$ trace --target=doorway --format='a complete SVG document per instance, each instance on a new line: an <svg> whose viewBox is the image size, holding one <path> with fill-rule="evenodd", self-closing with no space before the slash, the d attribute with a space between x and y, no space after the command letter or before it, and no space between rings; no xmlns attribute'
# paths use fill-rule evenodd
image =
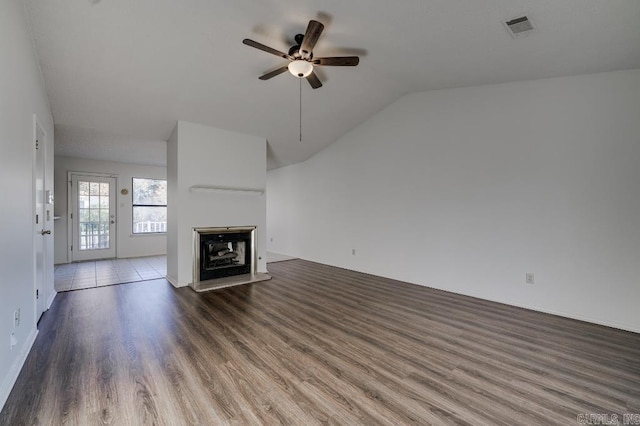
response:
<svg viewBox="0 0 640 426"><path fill-rule="evenodd" d="M114 258L116 254L116 180L115 176L97 175L71 172L69 192L71 203L71 214L69 218L69 228L72 234L69 260L74 261L92 260Z"/></svg>

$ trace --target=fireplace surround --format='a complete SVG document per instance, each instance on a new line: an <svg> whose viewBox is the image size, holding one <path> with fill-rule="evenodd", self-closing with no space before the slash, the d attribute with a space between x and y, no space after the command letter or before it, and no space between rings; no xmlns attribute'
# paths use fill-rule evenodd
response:
<svg viewBox="0 0 640 426"><path fill-rule="evenodd" d="M193 228L194 241L193 250L193 279L192 288L198 292L237 285L251 283L270 279L269 274L257 273L256 226L241 226L239 227L203 227Z"/></svg>

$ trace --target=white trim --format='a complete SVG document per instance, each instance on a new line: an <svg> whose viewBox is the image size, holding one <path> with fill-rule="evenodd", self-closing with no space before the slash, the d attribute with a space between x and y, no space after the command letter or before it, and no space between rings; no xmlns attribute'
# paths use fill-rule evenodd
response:
<svg viewBox="0 0 640 426"><path fill-rule="evenodd" d="M579 315L570 314L560 311L552 310L535 306L530 306L497 300L483 298L483 299L492 301L515 307L526 309L532 311L553 315L565 318L589 323L635 333L640 333L640 329L634 327L630 325L615 323L617 322L610 322ZM479 298L478 296L471 296Z"/></svg>
<svg viewBox="0 0 640 426"><path fill-rule="evenodd" d="M37 245L42 244L42 297L46 297L48 274L47 262L53 257L53 254L48 252L48 245L44 239L44 235L38 235L38 228L41 228L43 231L47 229L47 222L45 213L46 207L44 196L47 189L47 132L35 113L33 115L33 132L31 145L32 153L32 213L31 217L32 225L33 257L32 272L34 304L34 325L47 309L45 305L40 312L39 301L39 297L35 297L38 291L38 276ZM42 201L42 212L37 211L37 197L38 151L42 152L42 193L43 197ZM38 129L42 130L43 140L38 142ZM38 213L42 213L42 217L38 217L40 223L36 223L34 219ZM53 220L51 222L49 231L53 230ZM38 143L38 149L36 149L36 143Z"/></svg>
<svg viewBox="0 0 640 426"><path fill-rule="evenodd" d="M54 290L51 293L48 300L47 299L46 309L48 310L51 306L57 294L57 293L54 288Z"/></svg>
<svg viewBox="0 0 640 426"><path fill-rule="evenodd" d="M0 412L4 406L24 364L29 354L38 334L38 330L34 327L23 345L17 357L6 376L4 381L0 387Z"/></svg>
<svg viewBox="0 0 640 426"><path fill-rule="evenodd" d="M545 314L553 315L569 319L576 320L593 324L622 330L636 333L640 333L640 330L630 325L604 321L597 319L550 309L542 308L538 306L531 305L527 305L497 298L490 298L486 296L472 292L461 292L419 283L408 282L408 283L443 291L450 293L471 297L483 300L502 304Z"/></svg>
<svg viewBox="0 0 640 426"><path fill-rule="evenodd" d="M459 295L470 297L486 301L493 302L524 309L545 314L553 315L565 318L589 323L635 333L640 333L640 329L629 324L625 324L597 319L586 316L578 315L532 305L527 305L511 301L498 298L490 298L484 295L473 292L463 292L424 283L410 281L395 277L386 275L379 275L370 271L334 264L319 261L304 257L299 257L299 259L348 270L390 279L404 283L424 287L449 293Z"/></svg>
<svg viewBox="0 0 640 426"><path fill-rule="evenodd" d="M305 257L298 257L294 259L299 259L334 267L377 276L394 280L404 283L423 287L478 299L502 304L545 314L553 315L565 318L589 323L635 333L640 333L640 328L629 324L607 321L586 316L574 314L556 310L544 308L533 305L527 305L511 301L498 298L490 298L484 295L473 292L462 292L423 283L404 280L393 276L378 275L369 271L346 266L328 263Z"/></svg>
<svg viewBox="0 0 640 426"><path fill-rule="evenodd" d="M186 287L190 284L179 284L178 280L175 278L169 275L166 275L165 278L172 286L176 288Z"/></svg>
<svg viewBox="0 0 640 426"><path fill-rule="evenodd" d="M105 178L113 178L115 181L114 190L116 197L114 204L114 212L116 220L116 226L114 234L115 240L114 254L113 258L118 258L118 233L119 211L119 204L117 201L117 190L119 183L119 175L110 173L104 173L73 171L67 171L67 253L67 263L73 262L73 253L71 248L74 243L74 234L73 236L74 227L73 220L71 216L74 212L72 185L72 179L74 175L89 176Z"/></svg>
<svg viewBox="0 0 640 426"><path fill-rule="evenodd" d="M75 172L67 171L67 211L66 215L67 223L67 263L72 262L72 252L71 248L73 243L73 222L71 216L73 212L72 191L72 174Z"/></svg>
<svg viewBox="0 0 640 426"><path fill-rule="evenodd" d="M587 316L577 315L551 309L543 308L533 305L527 305L497 298L490 298L483 295L472 292L466 292L464 293L443 288L417 283L410 283L447 292L475 298L488 301L528 310L545 314L553 315L569 319L576 320L593 324L622 330L636 333L640 333L640 329L634 327L630 325L606 321L599 319L591 318Z"/></svg>

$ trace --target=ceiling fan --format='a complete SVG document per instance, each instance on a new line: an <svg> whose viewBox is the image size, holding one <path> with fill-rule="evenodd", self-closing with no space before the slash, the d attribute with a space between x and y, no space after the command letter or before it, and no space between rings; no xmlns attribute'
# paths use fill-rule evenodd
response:
<svg viewBox="0 0 640 426"><path fill-rule="evenodd" d="M289 60L288 64L265 74L259 77L260 80L268 80L288 70L294 76L300 78L306 78L314 90L322 86L322 84L313 70L315 66L356 66L359 62L359 57L355 56L337 57L314 57L313 50L324 28L323 24L314 20L310 20L307 28L305 34L297 34L294 39L296 44L289 49L288 53L282 52L257 42L250 39L244 39L243 43L247 45L283 58Z"/></svg>

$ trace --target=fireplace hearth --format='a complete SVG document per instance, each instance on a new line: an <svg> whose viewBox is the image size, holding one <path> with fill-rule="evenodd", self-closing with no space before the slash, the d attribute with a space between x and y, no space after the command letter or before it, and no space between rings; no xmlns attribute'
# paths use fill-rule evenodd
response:
<svg viewBox="0 0 640 426"><path fill-rule="evenodd" d="M192 287L197 291L201 291L266 280L271 278L266 274L260 274L256 272L256 226L248 227L232 227L194 228L194 280Z"/></svg>

